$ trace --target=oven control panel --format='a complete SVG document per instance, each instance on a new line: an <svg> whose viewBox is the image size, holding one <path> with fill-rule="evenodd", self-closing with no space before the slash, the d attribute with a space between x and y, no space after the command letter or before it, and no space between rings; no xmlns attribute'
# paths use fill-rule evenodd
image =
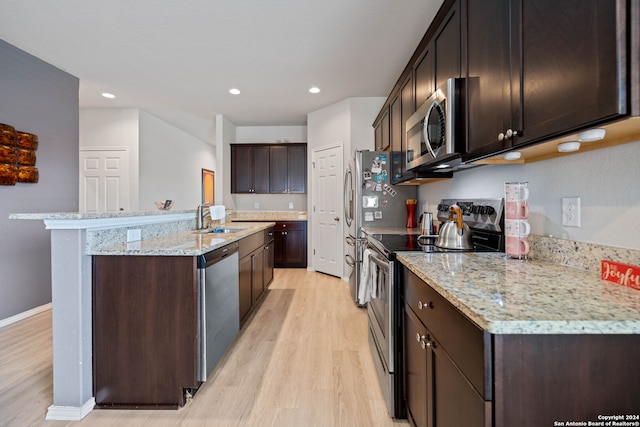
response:
<svg viewBox="0 0 640 427"><path fill-rule="evenodd" d="M472 228L496 231L501 231L501 225L504 209L504 198L485 198L483 199L442 199L438 206L437 219L441 222L446 222L449 218L449 210L452 205L456 205L461 208L463 215L463 220L468 226Z"/></svg>

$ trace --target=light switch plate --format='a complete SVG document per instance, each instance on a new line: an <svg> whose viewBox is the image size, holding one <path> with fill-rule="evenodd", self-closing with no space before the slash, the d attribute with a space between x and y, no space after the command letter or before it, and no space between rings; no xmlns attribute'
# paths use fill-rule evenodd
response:
<svg viewBox="0 0 640 427"><path fill-rule="evenodd" d="M294 203L290 202L289 202L288 206L289 204L289 209L293 209L293 204Z"/></svg>
<svg viewBox="0 0 640 427"><path fill-rule="evenodd" d="M254 204L254 208L257 209L259 209L259 202L255 202Z"/></svg>
<svg viewBox="0 0 640 427"><path fill-rule="evenodd" d="M580 197L562 197L562 225L569 227L581 227Z"/></svg>

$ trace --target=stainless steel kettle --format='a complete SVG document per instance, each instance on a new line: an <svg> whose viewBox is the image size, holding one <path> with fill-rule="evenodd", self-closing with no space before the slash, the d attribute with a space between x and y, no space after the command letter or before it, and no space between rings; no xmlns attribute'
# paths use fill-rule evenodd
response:
<svg viewBox="0 0 640 427"><path fill-rule="evenodd" d="M462 250L471 249L473 248L471 236L471 231L468 226L469 225L464 224L461 208L457 205L451 205L449 211L449 220L441 226L439 234L435 244L435 246L446 249Z"/></svg>

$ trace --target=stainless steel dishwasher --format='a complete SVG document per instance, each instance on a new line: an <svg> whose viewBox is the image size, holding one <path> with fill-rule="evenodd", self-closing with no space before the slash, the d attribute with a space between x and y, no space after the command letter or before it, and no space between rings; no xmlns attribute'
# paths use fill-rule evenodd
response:
<svg viewBox="0 0 640 427"><path fill-rule="evenodd" d="M198 257L199 289L199 331L198 336L200 352L198 371L198 381L205 381L239 332L239 297L238 242L234 242Z"/></svg>

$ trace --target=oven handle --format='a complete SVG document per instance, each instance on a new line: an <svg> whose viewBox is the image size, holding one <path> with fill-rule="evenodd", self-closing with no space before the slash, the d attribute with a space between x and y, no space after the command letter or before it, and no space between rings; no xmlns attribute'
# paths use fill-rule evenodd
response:
<svg viewBox="0 0 640 427"><path fill-rule="evenodd" d="M382 269L388 272L389 270L389 265L387 261L384 261L379 258L375 256L371 256L370 259L377 265Z"/></svg>

